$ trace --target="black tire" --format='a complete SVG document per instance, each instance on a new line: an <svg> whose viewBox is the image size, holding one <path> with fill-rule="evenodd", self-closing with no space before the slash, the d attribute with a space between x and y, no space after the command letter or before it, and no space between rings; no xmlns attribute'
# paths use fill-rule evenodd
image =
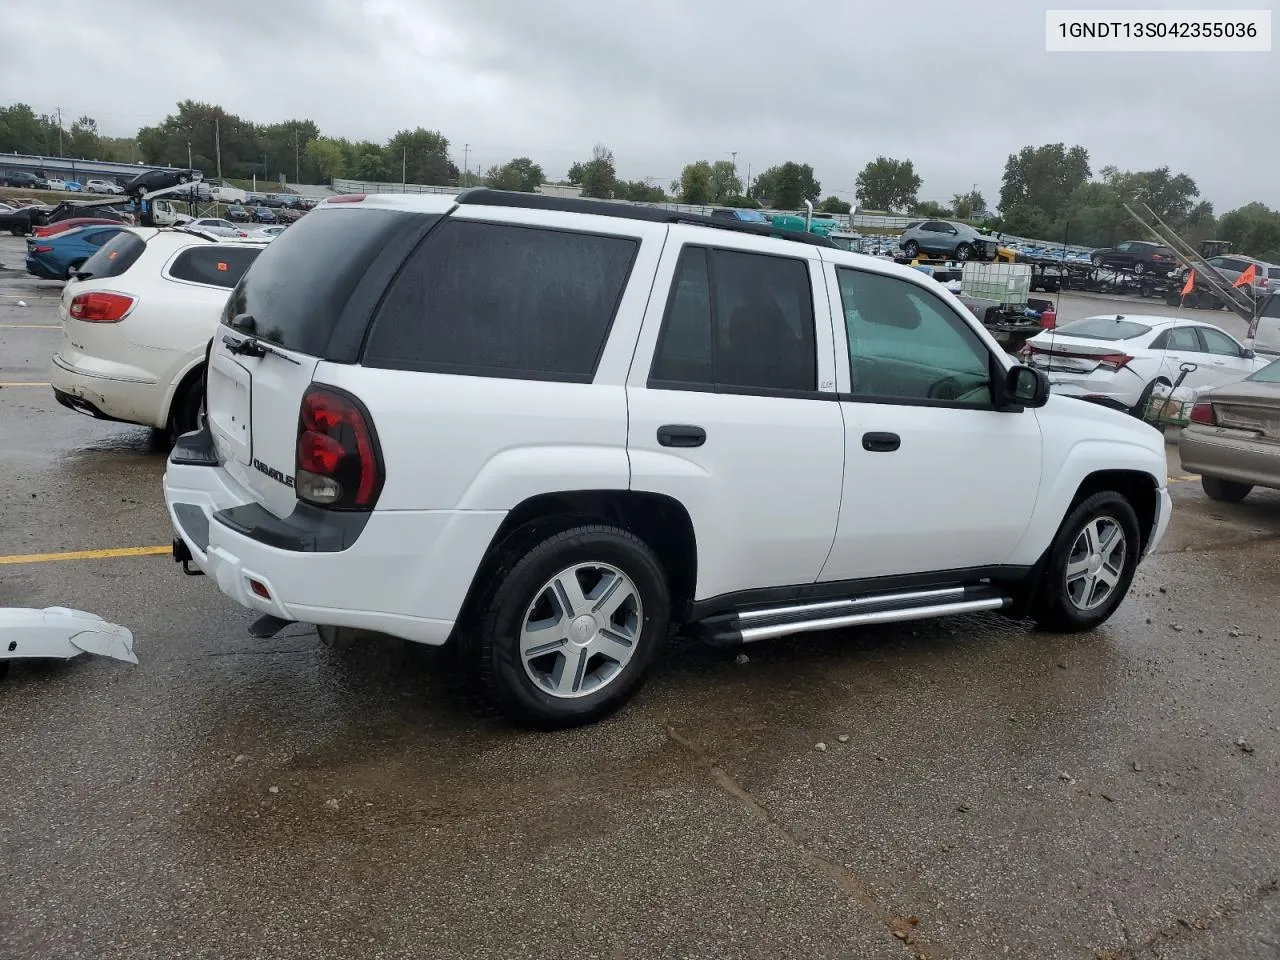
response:
<svg viewBox="0 0 1280 960"><path fill-rule="evenodd" d="M964 261L970 260L972 256L972 248L970 244L966 243L960 243L955 250L955 256L957 260Z"/></svg>
<svg viewBox="0 0 1280 960"><path fill-rule="evenodd" d="M1206 495L1211 499L1219 502L1234 503L1242 501L1253 489L1254 485L1207 476L1201 476L1201 485Z"/></svg>
<svg viewBox="0 0 1280 960"><path fill-rule="evenodd" d="M1138 277L1142 277L1147 271L1147 267L1145 263L1141 261L1136 261L1133 266L1133 273Z"/></svg>
<svg viewBox="0 0 1280 960"><path fill-rule="evenodd" d="M664 569L650 548L627 530L605 525L577 526L544 538L526 551L506 557L490 580L494 585L481 598L472 615L459 631L459 651L483 698L497 705L514 720L541 728L561 728L590 722L615 711L638 691L666 637L670 613L669 589ZM621 669L598 689L584 695L560 698L537 685L522 661L519 645L524 618L541 596L544 584L576 564L607 564L622 572L634 585L643 616L637 624L632 653Z"/></svg>
<svg viewBox="0 0 1280 960"><path fill-rule="evenodd" d="M190 181L190 177L186 174L180 174L178 177L178 184L186 184Z"/></svg>
<svg viewBox="0 0 1280 960"><path fill-rule="evenodd" d="M1091 264L1096 268L1101 268L1104 264L1104 258L1099 254L1094 254L1091 258Z"/></svg>
<svg viewBox="0 0 1280 960"><path fill-rule="evenodd" d="M1153 394L1155 387L1160 384L1170 386L1169 382L1162 377L1154 380L1145 387L1136 404L1130 411L1134 416L1140 419L1143 418L1144 414Z"/></svg>
<svg viewBox="0 0 1280 960"><path fill-rule="evenodd" d="M902 247L904 255L909 259L914 259L919 253L920 248L917 242L913 240L905 242Z"/></svg>
<svg viewBox="0 0 1280 960"><path fill-rule="evenodd" d="M1166 305L1172 307L1178 307L1182 305L1182 297L1179 291L1171 291L1166 294L1165 301Z"/></svg>
<svg viewBox="0 0 1280 960"><path fill-rule="evenodd" d="M74 274L84 265L85 261L83 260L79 260L71 263L68 268L66 279L69 281L74 279Z"/></svg>
<svg viewBox="0 0 1280 960"><path fill-rule="evenodd" d="M12 227L10 230L11 235L16 237L20 237L24 236L27 231L21 227Z"/></svg>
<svg viewBox="0 0 1280 960"><path fill-rule="evenodd" d="M175 439L181 435L198 429L201 421L204 393L203 377L198 375L192 377L176 394L168 417L168 431L171 438Z"/></svg>
<svg viewBox="0 0 1280 960"><path fill-rule="evenodd" d="M1074 507L1063 522L1049 549L1043 573L1031 611L1032 618L1044 629L1065 633L1091 630L1107 620L1123 600L1132 581L1139 557L1140 533L1137 517L1129 501L1116 491L1102 491L1092 495ZM1069 594L1066 575L1073 548L1087 526L1097 520L1112 521L1123 531L1125 549L1117 581L1103 601L1091 609L1082 609Z"/></svg>

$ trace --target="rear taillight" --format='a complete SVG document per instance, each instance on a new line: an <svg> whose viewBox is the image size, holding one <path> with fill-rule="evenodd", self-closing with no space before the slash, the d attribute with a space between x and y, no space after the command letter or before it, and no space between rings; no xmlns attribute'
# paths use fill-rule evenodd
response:
<svg viewBox="0 0 1280 960"><path fill-rule="evenodd" d="M1189 420L1194 423L1203 425L1216 426L1216 419L1211 402L1202 401L1194 403L1191 410Z"/></svg>
<svg viewBox="0 0 1280 960"><path fill-rule="evenodd" d="M135 298L123 294L100 292L81 293L74 297L68 309L68 313L72 318L86 322L96 322L111 323L120 321L128 314L135 302Z"/></svg>
<svg viewBox="0 0 1280 960"><path fill-rule="evenodd" d="M384 484L380 450L370 417L361 403L351 395L328 386L312 386L305 392L301 405L296 453L295 491L300 499L316 505L340 509L371 510Z"/></svg>
<svg viewBox="0 0 1280 960"><path fill-rule="evenodd" d="M51 246L43 245L37 245L32 248L33 252L38 253L48 253L53 251L53 248Z"/></svg>
<svg viewBox="0 0 1280 960"><path fill-rule="evenodd" d="M1118 354L1103 355L1095 358L1099 364L1117 371L1123 368L1134 359L1132 356L1116 353Z"/></svg>

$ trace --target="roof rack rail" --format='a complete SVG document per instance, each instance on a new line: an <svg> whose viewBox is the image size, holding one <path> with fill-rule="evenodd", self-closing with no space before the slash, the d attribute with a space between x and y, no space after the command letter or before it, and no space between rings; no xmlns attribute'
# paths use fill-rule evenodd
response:
<svg viewBox="0 0 1280 960"><path fill-rule="evenodd" d="M562 197L478 187L461 191L456 198L457 204L511 207L587 214L660 223L697 225L735 232L771 237L819 246L838 248L834 242L825 237L810 233L776 228L740 221L725 220L707 216L597 199Z"/></svg>

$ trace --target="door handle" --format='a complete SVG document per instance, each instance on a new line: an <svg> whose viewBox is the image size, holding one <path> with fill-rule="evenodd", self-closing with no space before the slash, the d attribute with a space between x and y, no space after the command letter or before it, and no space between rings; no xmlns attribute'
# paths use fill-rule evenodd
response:
<svg viewBox="0 0 1280 960"><path fill-rule="evenodd" d="M658 427L657 438L660 445L668 447L699 447L706 441L706 431L701 427L694 425L669 424Z"/></svg>
<svg viewBox="0 0 1280 960"><path fill-rule="evenodd" d="M898 450L901 444L901 440L899 434L888 432L867 432L862 437L862 443L864 450L872 452L892 452Z"/></svg>

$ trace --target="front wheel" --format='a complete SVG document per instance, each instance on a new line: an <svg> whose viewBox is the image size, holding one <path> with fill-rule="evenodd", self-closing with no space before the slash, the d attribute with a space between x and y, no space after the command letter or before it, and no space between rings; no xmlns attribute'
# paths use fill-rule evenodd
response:
<svg viewBox="0 0 1280 960"><path fill-rule="evenodd" d="M920 248L917 242L913 240L904 244L902 248L905 256L909 259L914 259L919 253Z"/></svg>
<svg viewBox="0 0 1280 960"><path fill-rule="evenodd" d="M1206 476L1201 476L1201 487L1209 498L1216 501L1230 503L1240 502L1252 491L1253 485Z"/></svg>
<svg viewBox="0 0 1280 960"><path fill-rule="evenodd" d="M639 689L666 634L670 612L670 598L665 573L650 547L630 533L608 525L578 526L546 538L515 560L481 604L473 621L460 634L462 652L486 695L516 719L543 727L565 727L592 721L617 709Z"/></svg>
<svg viewBox="0 0 1280 960"><path fill-rule="evenodd" d="M1091 263L1094 268L1101 268L1104 264L1104 259L1100 254L1096 254L1091 257Z"/></svg>
<svg viewBox="0 0 1280 960"><path fill-rule="evenodd" d="M1032 611L1032 617L1041 627L1060 632L1079 632L1093 629L1107 620L1123 600L1133 579L1141 548L1140 532L1136 515L1128 500L1115 491L1102 491L1091 496L1073 508L1061 526L1049 550L1043 575Z"/></svg>
<svg viewBox="0 0 1280 960"><path fill-rule="evenodd" d="M966 243L961 243L956 247L955 254L957 260L962 261L968 261L972 256L972 248L970 244Z"/></svg>
<svg viewBox="0 0 1280 960"><path fill-rule="evenodd" d="M1141 278L1146 271L1146 265L1141 261L1136 261L1132 268L1135 275L1136 276Z"/></svg>

